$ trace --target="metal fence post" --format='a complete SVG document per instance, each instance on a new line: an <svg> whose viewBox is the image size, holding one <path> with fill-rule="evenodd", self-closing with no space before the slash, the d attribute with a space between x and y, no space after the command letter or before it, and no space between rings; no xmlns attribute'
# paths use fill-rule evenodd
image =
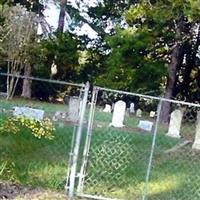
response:
<svg viewBox="0 0 200 200"><path fill-rule="evenodd" d="M96 104L98 92L98 88L96 87L93 88L91 103L89 115L87 130L87 133L85 143L83 154L82 167L81 165L79 180L77 191L79 194L83 192L83 187L85 175L86 166L87 166L89 150L91 141L92 134L92 130L94 118Z"/></svg>
<svg viewBox="0 0 200 200"><path fill-rule="evenodd" d="M72 199L74 197L75 183L76 173L78 157L80 145L81 140L82 132L83 125L85 112L87 104L88 95L89 91L89 88L90 86L88 81L85 86L84 94L83 99L82 106L80 111L80 115L77 132L76 134L75 143L74 149L72 157L72 164L69 179L69 192L68 194L70 199Z"/></svg>
<svg viewBox="0 0 200 200"><path fill-rule="evenodd" d="M148 187L150 174L152 165L153 155L155 149L156 141L157 133L160 120L161 109L162 105L162 100L163 100L161 97L157 110L157 117L155 127L153 134L153 136L151 148L149 159L147 170L145 181L144 191L143 193L142 200L147 200L148 190L149 188Z"/></svg>

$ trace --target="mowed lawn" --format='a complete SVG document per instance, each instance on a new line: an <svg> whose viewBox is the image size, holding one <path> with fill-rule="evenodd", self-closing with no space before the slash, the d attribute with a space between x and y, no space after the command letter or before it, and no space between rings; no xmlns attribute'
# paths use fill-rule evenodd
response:
<svg viewBox="0 0 200 200"><path fill-rule="evenodd" d="M95 195L117 198L130 199L140 199L144 193L145 181L151 148L153 135L150 133L143 132L137 128L138 119L134 116L126 117L125 122L126 126L123 128L114 128L108 126L111 121L112 114L100 112L98 108L96 110L92 139L86 172L85 183L83 189L84 193ZM36 138L22 128L20 134L4 133L0 133L0 179L14 182L35 187L41 187L56 190L64 190L67 173L69 156L73 131L73 124L63 124L55 123L55 138L52 140ZM200 152L192 150L192 142L180 148L176 148L178 144L182 143L184 139L175 139L165 136L167 128L160 126L158 132L149 181L147 193L148 193L148 199L171 200L195 200L200 199ZM31 105L32 107L44 109L48 113L53 113L59 110L67 109L65 105L44 103L33 101L21 101L20 99L7 102L1 98L0 107L8 110L17 105ZM184 124L184 132L194 130L194 124ZM7 120L7 112L1 112L1 120ZM83 134L83 139L85 138L86 126L85 124ZM82 152L84 142L83 140L80 147ZM81 163L81 157L77 168L80 169ZM187 133L192 138L191 133Z"/></svg>

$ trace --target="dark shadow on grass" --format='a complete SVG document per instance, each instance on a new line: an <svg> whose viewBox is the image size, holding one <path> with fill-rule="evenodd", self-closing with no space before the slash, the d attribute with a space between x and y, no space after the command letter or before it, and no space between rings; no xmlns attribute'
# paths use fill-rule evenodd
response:
<svg viewBox="0 0 200 200"><path fill-rule="evenodd" d="M0 163L5 163L4 171L0 175L0 179L7 180L14 182L36 186L47 187L45 188L63 189L66 178L68 163L69 154L70 150L73 127L67 127L59 128L57 127L54 140L50 140L42 138L40 139L36 138L30 133L26 132L22 132L18 134L6 133L0 135Z"/></svg>

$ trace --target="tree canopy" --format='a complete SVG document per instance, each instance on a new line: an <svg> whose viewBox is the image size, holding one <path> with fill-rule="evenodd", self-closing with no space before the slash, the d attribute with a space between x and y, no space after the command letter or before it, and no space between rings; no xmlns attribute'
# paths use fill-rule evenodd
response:
<svg viewBox="0 0 200 200"><path fill-rule="evenodd" d="M57 79L78 82L83 82L88 80L92 83L107 87L124 90L142 92L155 91L154 95L163 94L167 98L173 98L191 101L195 102L200 100L200 70L199 66L200 60L199 52L200 38L200 13L199 0L169 0L165 1L161 0L151 0L131 1L127 0L117 1L106 0L96 1L96 4L92 5L80 0L73 4L68 1L63 0L58 2L60 13L57 30L55 32L35 43L36 50L32 51L32 55L38 57L38 62L33 63L33 74L50 77L50 66L54 60L58 68ZM29 10L38 13L41 17L44 6L38 0L26 1L17 1L11 2L7 1L7 6L11 7L19 2ZM75 30L79 30L84 24L88 24L97 34L97 37L92 39L87 35L79 35ZM2 28L5 19L1 14L0 22ZM67 23L69 28L65 31L62 26ZM70 16L70 21L67 21L66 15ZM3 29L1 29L0 34L3 35ZM0 4L4 6L6 1Z"/></svg>

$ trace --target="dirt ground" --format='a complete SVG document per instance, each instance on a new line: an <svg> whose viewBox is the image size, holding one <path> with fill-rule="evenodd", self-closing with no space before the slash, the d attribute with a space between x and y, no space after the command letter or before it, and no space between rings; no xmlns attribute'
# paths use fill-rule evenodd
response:
<svg viewBox="0 0 200 200"><path fill-rule="evenodd" d="M40 188L35 188L27 187L16 184L7 183L0 181L0 200L66 200L68 199L66 195L64 193L54 192L49 190L45 190Z"/></svg>

